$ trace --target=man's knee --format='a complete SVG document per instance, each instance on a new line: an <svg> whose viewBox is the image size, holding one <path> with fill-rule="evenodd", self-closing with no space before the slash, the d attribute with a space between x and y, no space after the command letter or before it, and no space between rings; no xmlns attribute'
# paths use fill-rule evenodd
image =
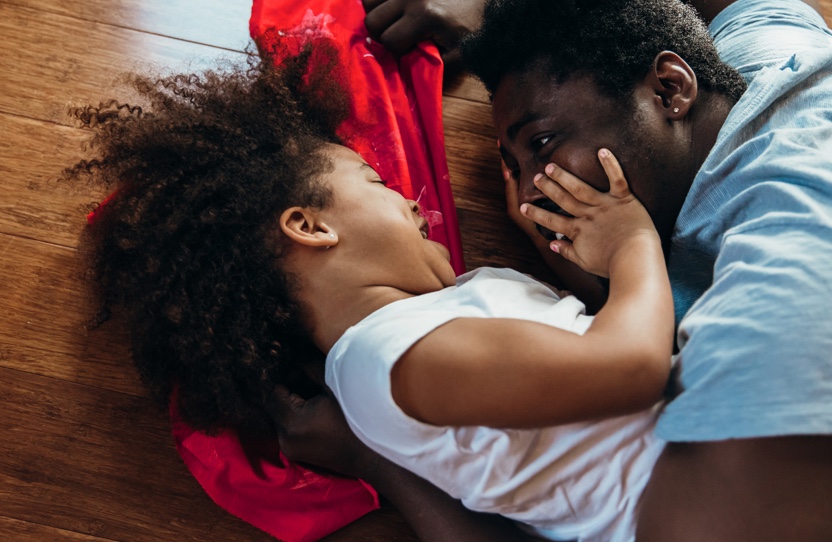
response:
<svg viewBox="0 0 832 542"><path fill-rule="evenodd" d="M657 463L643 499L637 538L639 542L670 541L752 541L777 540L832 541L832 437L806 436L731 440L715 442L669 444Z"/></svg>

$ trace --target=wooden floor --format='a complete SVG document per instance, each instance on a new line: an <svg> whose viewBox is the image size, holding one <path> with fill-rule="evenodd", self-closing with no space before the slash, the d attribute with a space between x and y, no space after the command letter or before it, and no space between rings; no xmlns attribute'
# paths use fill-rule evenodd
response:
<svg viewBox="0 0 832 542"><path fill-rule="evenodd" d="M74 254L87 205L102 195L71 189L55 181L62 168L79 157L82 134L66 116L67 106L110 98L113 80L119 73L158 64L173 70L199 69L220 57L235 58L246 45L250 2L237 0L0 0L0 541L265 541L274 539L224 512L212 503L188 473L174 450L166 418L151 406L129 364L124 327L115 322L91 333L83 330L89 311ZM528 272L541 271L527 241L505 220L491 112L483 91L469 80L447 90L444 104L448 155L468 266L510 265ZM394 510L387 506L328 538L332 541L412 541L416 539Z"/></svg>

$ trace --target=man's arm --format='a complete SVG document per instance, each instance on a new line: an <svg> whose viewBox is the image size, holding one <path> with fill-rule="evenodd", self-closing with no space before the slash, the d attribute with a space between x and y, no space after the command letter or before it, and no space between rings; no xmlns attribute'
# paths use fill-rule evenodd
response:
<svg viewBox="0 0 832 542"><path fill-rule="evenodd" d="M537 540L518 529L512 522L501 516L473 512L425 480L385 459L368 448L355 437L348 426L335 399L324 395L305 400L279 387L274 392L268 408L278 430L280 446L284 454L292 460L310 464L349 476L361 478L369 483L394 504L422 541L435 542L520 542Z"/></svg>
<svg viewBox="0 0 832 542"><path fill-rule="evenodd" d="M813 542L827 542L832 539L832 436L798 436L792 437L741 439L715 442L669 443L656 465L643 498L637 532L637 542L701 542L790 541Z"/></svg>
<svg viewBox="0 0 832 542"><path fill-rule="evenodd" d="M702 18L709 24L718 14L737 0L687 0L687 2L697 10ZM820 13L822 13L818 0L801 0Z"/></svg>

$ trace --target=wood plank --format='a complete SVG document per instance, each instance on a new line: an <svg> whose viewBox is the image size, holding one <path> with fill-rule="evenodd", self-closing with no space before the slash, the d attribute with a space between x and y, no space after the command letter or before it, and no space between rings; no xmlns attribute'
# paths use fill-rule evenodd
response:
<svg viewBox="0 0 832 542"><path fill-rule="evenodd" d="M488 92L479 80L470 75L464 74L452 78L444 83L443 95L448 96L465 99L485 104L490 104Z"/></svg>
<svg viewBox="0 0 832 542"><path fill-rule="evenodd" d="M109 539L84 535L79 533L58 529L48 527L34 523L16 520L4 517L0 517L0 532L6 536L5 540L12 540L15 542L42 542L47 540L51 542L107 542Z"/></svg>
<svg viewBox="0 0 832 542"><path fill-rule="evenodd" d="M147 399L54 380L0 367L0 379L4 384L0 392L0 431L5 436L0 441L0 516L95 537L136 542L196 540L265 541L272 538L228 514L211 502L185 468L174 449L165 417ZM381 511L371 514L328 539L332 541L363 540L378 542L390 540L416 541L398 514L388 505ZM0 533L9 534L19 530L19 522L0 522Z"/></svg>
<svg viewBox="0 0 832 542"><path fill-rule="evenodd" d="M832 0L819 0L820 5L822 14L823 14L828 26L832 27Z"/></svg>
<svg viewBox="0 0 832 542"><path fill-rule="evenodd" d="M0 431L5 436L0 441L0 515L15 519L98 537L132 541L177 540L270 540L268 536L232 517L211 503L187 471L173 448L167 421L146 399L79 385L57 382L49 378L1 368L0 377L4 384L0 393Z"/></svg>
<svg viewBox="0 0 832 542"><path fill-rule="evenodd" d="M4 0L8 4L31 8L46 13L54 13L80 20L127 28L218 47L241 51L251 42L248 31L248 22L251 12L251 2L238 0L201 0L197 2L172 2L168 0L89 0L85 2L55 2L51 0ZM79 27L85 24L75 22Z"/></svg>
<svg viewBox="0 0 832 542"><path fill-rule="evenodd" d="M241 58L242 54L175 39L91 22L80 24L77 19L14 5L0 3L0 74L0 111L13 114L70 125L67 109L72 104L98 103L111 97L119 75L131 71L167 71L197 70L216 65L218 57Z"/></svg>
<svg viewBox="0 0 832 542"><path fill-rule="evenodd" d="M73 247L77 246L79 234L85 223L85 210L90 203L101 199L102 194L87 186L69 186L58 181L62 170L82 156L81 142L88 134L81 130L27 118L0 113L0 131L4 136L0 141L0 176L4 180L0 185L0 232Z"/></svg>
<svg viewBox="0 0 832 542"><path fill-rule="evenodd" d="M0 234L0 275L4 278L0 285L0 366L34 374L46 375L71 382L137 395L145 394L130 363L127 350L128 336L123 322L116 320L90 332L85 331L85 325L94 312L75 251L31 240Z"/></svg>

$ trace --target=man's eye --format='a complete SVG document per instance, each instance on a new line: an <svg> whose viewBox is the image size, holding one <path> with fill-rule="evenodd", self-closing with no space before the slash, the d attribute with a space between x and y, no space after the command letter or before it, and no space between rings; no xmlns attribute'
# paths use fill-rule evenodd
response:
<svg viewBox="0 0 832 542"><path fill-rule="evenodd" d="M534 152L540 151L548 142L552 140L552 136L543 136L533 140L531 143L532 148Z"/></svg>

